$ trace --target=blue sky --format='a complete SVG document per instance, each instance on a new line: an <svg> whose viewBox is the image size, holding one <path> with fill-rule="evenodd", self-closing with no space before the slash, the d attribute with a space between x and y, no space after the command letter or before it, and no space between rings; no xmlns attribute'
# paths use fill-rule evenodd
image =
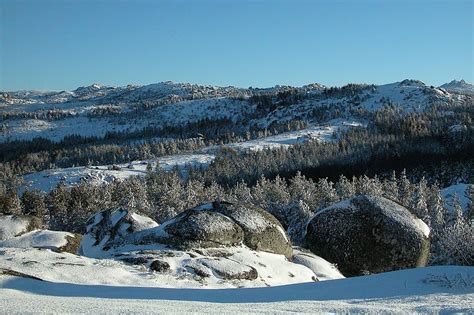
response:
<svg viewBox="0 0 474 315"><path fill-rule="evenodd" d="M316 82L331 86L352 82L387 83L409 78L421 79L428 84L439 85L453 79L473 80L473 1L450 0L398 1L383 0L339 1L232 1L228 0L186 1L50 1L0 0L0 90L38 89L67 90L96 82L108 85L145 84L163 81L187 82L207 84L264 87L280 84L299 85Z"/></svg>

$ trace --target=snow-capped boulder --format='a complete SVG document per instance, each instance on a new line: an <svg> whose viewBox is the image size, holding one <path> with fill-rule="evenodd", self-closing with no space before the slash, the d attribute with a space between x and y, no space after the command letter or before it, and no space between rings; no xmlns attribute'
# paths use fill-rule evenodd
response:
<svg viewBox="0 0 474 315"><path fill-rule="evenodd" d="M134 233L152 228L158 226L156 222L147 217L127 210L122 208L110 209L97 213L88 220L87 224L86 233L83 238L80 245L79 252L82 255L94 257L99 256L101 251L107 251L113 246L122 244L128 236Z"/></svg>
<svg viewBox="0 0 474 315"><path fill-rule="evenodd" d="M428 259L430 242L429 237L430 230L427 225L402 206L383 197L360 195L338 203L319 212L308 222L305 243L312 252L336 264L344 275L360 275L368 272L375 273L407 268L425 266Z"/></svg>
<svg viewBox="0 0 474 315"><path fill-rule="evenodd" d="M244 244L250 248L256 250L264 251L284 255L289 259L292 255L292 248L291 243L284 229L278 220L271 214L264 210L251 205L235 204L216 201L209 204L205 204L197 207L194 209L208 209L222 214L232 219L241 227L244 232Z"/></svg>
<svg viewBox="0 0 474 315"><path fill-rule="evenodd" d="M0 218L0 241L6 240L23 234L30 231L41 228L41 220L33 216L19 215L2 215Z"/></svg>
<svg viewBox="0 0 474 315"><path fill-rule="evenodd" d="M58 231L40 230L35 230L0 242L0 247L27 248L41 248L50 249L57 252L67 252L75 254L79 246L82 236L78 234Z"/></svg>
<svg viewBox="0 0 474 315"><path fill-rule="evenodd" d="M337 268L337 267L324 259L306 250L300 249L294 249L294 253L292 259L292 263L300 264L305 266L313 271L317 277L319 281L339 279L345 278Z"/></svg>
<svg viewBox="0 0 474 315"><path fill-rule="evenodd" d="M168 242L180 248L186 248L199 247L199 248L228 246L237 245L242 243L244 236L242 229L232 219L217 212L193 210L192 209L183 212L168 222L166 222L162 225L162 229L168 236Z"/></svg>

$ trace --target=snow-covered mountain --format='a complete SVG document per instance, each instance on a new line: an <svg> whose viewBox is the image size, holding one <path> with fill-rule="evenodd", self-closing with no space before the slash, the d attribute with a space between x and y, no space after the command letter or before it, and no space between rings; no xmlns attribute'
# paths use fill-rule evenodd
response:
<svg viewBox="0 0 474 315"><path fill-rule="evenodd" d="M28 91L0 92L0 115L2 115L2 125L0 129L0 142L15 140L29 140L40 136L55 141L59 141L68 135L93 136L103 137L109 131L124 132L138 130L149 127L181 126L185 124L205 120L228 119L234 123L247 124L246 129L253 127L265 128L274 123L280 123L294 119L315 120L314 113L317 108L338 108L346 111L360 109L373 111L387 105L396 105L407 111L421 111L433 104L450 104L463 101L466 96L459 94L452 94L443 88L430 87L418 80L404 80L404 81L383 85L351 84L338 88L328 88L318 84L311 84L300 87L278 86L264 89L208 86L184 83L165 82L141 86L108 87L98 84L78 88L72 91L48 92ZM272 98L272 106L262 111L255 99L262 96ZM313 121L318 124L324 121Z"/></svg>
<svg viewBox="0 0 474 315"><path fill-rule="evenodd" d="M39 91L33 90L11 91L0 91L0 105L19 104L50 104L73 103L86 101L96 103L113 103L152 100L156 101L165 98L199 99L206 98L237 97L247 97L252 95L271 94L293 90L301 93L312 94L319 94L325 91L331 91L335 89L316 83L305 85L301 87L279 86L268 88L240 88L231 86L223 87L182 83L168 81L143 86L133 85L118 87L107 86L96 83L69 91ZM395 102L402 103L417 94L432 95L442 95L447 93L437 88L430 88L420 80L408 80L379 86L373 85L360 85L350 84L344 87L357 87L358 91L367 88L367 92L374 92ZM466 91L471 92L474 86L462 80L448 83L441 86L444 90L460 92Z"/></svg>
<svg viewBox="0 0 474 315"><path fill-rule="evenodd" d="M454 80L452 81L444 84L439 87L442 88L448 91L452 92L463 93L474 94L474 85L469 83L464 80L456 81L458 80Z"/></svg>
<svg viewBox="0 0 474 315"><path fill-rule="evenodd" d="M220 87L208 86L185 83L175 83L169 81L142 86L134 85L130 85L119 87L106 86L101 84L95 83L88 86L79 87L71 91L39 91L31 90L7 92L7 91L0 92L0 104L51 104L66 103L86 101L98 103L115 103L123 101L133 101L156 100L170 96L177 96L185 98L221 97L236 93L244 89L232 87Z"/></svg>

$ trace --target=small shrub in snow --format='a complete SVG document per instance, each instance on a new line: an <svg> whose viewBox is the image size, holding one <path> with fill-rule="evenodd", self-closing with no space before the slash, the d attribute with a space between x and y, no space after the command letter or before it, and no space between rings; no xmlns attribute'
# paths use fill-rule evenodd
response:
<svg viewBox="0 0 474 315"><path fill-rule="evenodd" d="M474 265L474 227L471 223L467 223L464 219L452 225L447 227L440 232L438 238L437 243L438 249L437 256L434 261L435 263L440 264L465 265L472 266Z"/></svg>
<svg viewBox="0 0 474 315"><path fill-rule="evenodd" d="M454 275L449 276L445 274L443 275L431 274L426 277L423 281L425 283L443 287L452 288L474 288L474 275L458 273Z"/></svg>

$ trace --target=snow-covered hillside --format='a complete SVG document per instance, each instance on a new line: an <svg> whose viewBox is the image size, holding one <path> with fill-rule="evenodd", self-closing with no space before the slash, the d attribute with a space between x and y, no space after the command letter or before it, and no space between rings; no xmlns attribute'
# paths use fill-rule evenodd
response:
<svg viewBox="0 0 474 315"><path fill-rule="evenodd" d="M84 166L78 167L64 168L47 170L26 175L23 178L25 182L24 188L32 189L36 189L47 192L54 188L58 183L62 181L68 186L74 185L82 181L95 185L99 185L109 183L116 179L120 180L132 176L145 176L148 163L152 163L154 168L158 163L161 168L168 171L176 167L180 169L184 169L189 166L198 167L204 167L214 160L215 155L202 153L204 154L193 154L169 156L149 161L132 161L128 163L118 164L113 167L110 165L104 165L85 167Z"/></svg>
<svg viewBox="0 0 474 315"><path fill-rule="evenodd" d="M402 107L408 111L421 111L431 104L461 101L464 96L450 93L445 89L426 86L423 82L414 80L405 80L401 82L384 85L354 85L337 89L329 89L317 84L308 85L296 88L278 86L267 89L244 89L232 87L216 87L166 82L142 86L108 87L96 84L71 91L51 92L26 91L12 92L0 92L0 113L3 117L0 132L0 142L16 140L28 140L38 137L59 141L69 135L94 136L102 137L108 132L128 132L149 127L177 126L206 119L221 119L226 118L236 123L265 128L275 122L279 123L301 117L306 117L319 107L363 108L372 111L391 103ZM264 114L258 113L256 104L250 101L251 96L270 94L275 96L289 91L296 91L303 99L290 104L281 105L276 101L276 109Z"/></svg>
<svg viewBox="0 0 474 315"><path fill-rule="evenodd" d="M23 177L25 184L22 186L31 190L36 189L47 192L51 190L62 180L67 186L76 184L83 181L96 185L105 184L110 182L115 179L119 180L133 176L145 176L147 166L150 162L154 168L157 164L164 170L168 171L176 167L184 171L188 166L197 167L205 167L214 160L221 146L214 146L201 149L195 152L170 156L161 157L153 160L139 161L131 161L127 163L118 164L113 169L111 165L103 165L72 167L68 168L52 169L26 175ZM224 146L234 149L238 152L263 150L289 146L308 141L334 141L342 131L356 127L364 127L364 124L356 121L349 121L338 119L333 120L322 126L314 126L304 129L237 143L231 143Z"/></svg>

